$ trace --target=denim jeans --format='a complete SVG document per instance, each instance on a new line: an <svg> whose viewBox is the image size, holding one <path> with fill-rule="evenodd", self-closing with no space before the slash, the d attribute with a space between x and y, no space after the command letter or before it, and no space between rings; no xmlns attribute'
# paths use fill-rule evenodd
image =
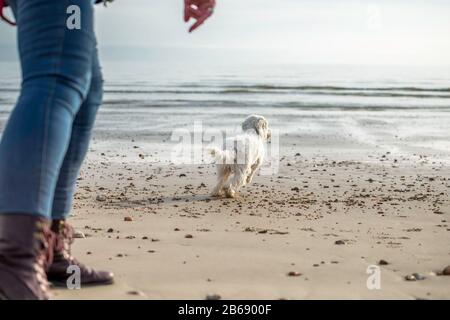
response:
<svg viewBox="0 0 450 320"><path fill-rule="evenodd" d="M94 30L94 10L92 0L8 0L17 21L18 44L22 73L21 93L4 130L0 144L0 214L24 214L39 215L51 219L61 219L68 215L71 210L75 185L80 168L87 152L97 111L102 99L103 80L98 58L97 45ZM66 9L71 5L78 5L81 10L81 29L71 29L66 26L69 15Z"/></svg>

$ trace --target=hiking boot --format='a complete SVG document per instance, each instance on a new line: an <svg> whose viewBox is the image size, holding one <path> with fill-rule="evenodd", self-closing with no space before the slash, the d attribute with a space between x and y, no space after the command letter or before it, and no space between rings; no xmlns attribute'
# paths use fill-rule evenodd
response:
<svg viewBox="0 0 450 320"><path fill-rule="evenodd" d="M53 236L49 228L49 221L39 216L20 214L0 214L0 299L21 300L46 300L50 299L49 285L45 271L46 267L51 260L51 252L50 248L53 247Z"/></svg>
<svg viewBox="0 0 450 320"><path fill-rule="evenodd" d="M47 277L53 284L66 286L67 279L73 275L67 270L71 266L77 266L80 271L80 285L101 285L112 284L114 280L114 276L113 273L105 271L97 271L78 262L71 254L70 248L73 241L73 236L74 232L72 227L64 220L53 220L51 227L51 230L55 238L53 250L53 259L52 263L47 271Z"/></svg>

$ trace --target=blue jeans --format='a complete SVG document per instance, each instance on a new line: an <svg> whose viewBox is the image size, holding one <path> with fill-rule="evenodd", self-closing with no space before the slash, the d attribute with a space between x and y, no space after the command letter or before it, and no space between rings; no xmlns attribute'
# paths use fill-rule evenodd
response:
<svg viewBox="0 0 450 320"><path fill-rule="evenodd" d="M43 216L49 219L62 219L68 215L71 210L75 185L80 168L87 152L97 111L102 99L103 81L99 62L93 22L94 18L93 0L8 0L17 21L18 42L22 74L21 93L4 130L0 144L0 214L27 214ZM70 30L66 25L69 15L66 9L71 5L78 5L81 10L81 29Z"/></svg>

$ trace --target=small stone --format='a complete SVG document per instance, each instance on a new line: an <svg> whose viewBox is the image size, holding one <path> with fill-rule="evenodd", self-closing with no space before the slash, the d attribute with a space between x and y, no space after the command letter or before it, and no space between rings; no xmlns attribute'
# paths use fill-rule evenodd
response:
<svg viewBox="0 0 450 320"><path fill-rule="evenodd" d="M134 290L132 291L128 291L127 294L129 295L140 296L144 296L144 295L143 293L139 291Z"/></svg>
<svg viewBox="0 0 450 320"><path fill-rule="evenodd" d="M186 234L185 237L185 238L192 239L193 237L194 236L190 234Z"/></svg>
<svg viewBox="0 0 450 320"><path fill-rule="evenodd" d="M128 217L124 217L124 221L129 222L133 221L132 217L126 216Z"/></svg>
<svg viewBox="0 0 450 320"><path fill-rule="evenodd" d="M335 245L344 245L347 243L343 240L337 240L336 242L335 240Z"/></svg>
<svg viewBox="0 0 450 320"><path fill-rule="evenodd" d="M405 275L405 280L408 281L416 281L417 279L412 275L407 275L406 277Z"/></svg>
<svg viewBox="0 0 450 320"><path fill-rule="evenodd" d="M303 275L300 273L295 271L291 271L287 273L287 276L292 277L297 277Z"/></svg>
<svg viewBox="0 0 450 320"><path fill-rule="evenodd" d="M448 266L447 267L443 269L442 274L442 275L449 276L450 276L450 265Z"/></svg>
<svg viewBox="0 0 450 320"><path fill-rule="evenodd" d="M405 276L405 280L410 281L418 281L425 280L426 278L426 277L418 273L413 273L413 274Z"/></svg>
<svg viewBox="0 0 450 320"><path fill-rule="evenodd" d="M106 201L106 196L102 195L97 195L96 200L100 202L102 202Z"/></svg>
<svg viewBox="0 0 450 320"><path fill-rule="evenodd" d="M206 300L221 300L222 297L218 294L209 294L206 296Z"/></svg>
<svg viewBox="0 0 450 320"><path fill-rule="evenodd" d="M389 263L385 260L381 259L378 264L381 265L388 265Z"/></svg>
<svg viewBox="0 0 450 320"><path fill-rule="evenodd" d="M79 238L83 239L86 238L85 234L83 232L79 231L75 231L73 237L75 238Z"/></svg>
<svg viewBox="0 0 450 320"><path fill-rule="evenodd" d="M418 273L414 273L413 276L417 279L415 280L422 281L420 280L424 280L427 278L423 275Z"/></svg>
<svg viewBox="0 0 450 320"><path fill-rule="evenodd" d="M183 174L183 173L178 176L180 177L186 177L186 174Z"/></svg>
<svg viewBox="0 0 450 320"><path fill-rule="evenodd" d="M107 233L113 233L114 231L114 229L113 228L109 228L107 231Z"/></svg>

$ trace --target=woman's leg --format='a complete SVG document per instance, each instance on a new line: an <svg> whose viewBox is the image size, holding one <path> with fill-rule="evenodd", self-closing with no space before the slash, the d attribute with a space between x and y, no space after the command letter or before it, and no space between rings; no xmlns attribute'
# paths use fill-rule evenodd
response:
<svg viewBox="0 0 450 320"><path fill-rule="evenodd" d="M70 246L72 242L73 231L69 224L64 220L71 211L73 195L75 188L77 177L86 154L87 153L93 127L98 109L102 101L103 89L103 81L98 56L97 50L94 50L92 69L92 78L89 92L75 118L72 128L72 132L69 146L65 156L63 164L60 170L53 203L52 214L52 223L51 228L58 240L57 243L66 245L55 246L53 262L47 272L48 279L54 283L61 283L66 284L67 280L71 275L67 273L68 267L75 265L79 267L80 285L98 285L109 284L113 282L114 275L110 272L104 271L99 271L86 266L79 262L71 255Z"/></svg>
<svg viewBox="0 0 450 320"><path fill-rule="evenodd" d="M48 226L55 188L64 157L69 146L73 122L89 89L92 75L92 59L95 42L93 27L93 6L90 0L8 0L14 10L18 27L18 39L23 81L20 96L4 130L0 144L0 298L5 297L11 299L48 299L48 286L44 268L45 252L49 247L47 241L51 236ZM68 17L67 10L70 5L78 5L81 10L81 29L68 30L66 23Z"/></svg>
<svg viewBox="0 0 450 320"><path fill-rule="evenodd" d="M63 164L60 170L55 192L53 203L51 218L55 220L65 219L71 211L76 182L81 166L87 153L96 116L99 107L102 101L103 93L103 79L100 66L97 49L95 48L92 59L92 78L88 94L76 116L72 128L72 132L69 146L64 159Z"/></svg>
<svg viewBox="0 0 450 320"><path fill-rule="evenodd" d="M50 218L55 189L60 170L69 145L73 123L83 101L86 97L90 86L92 74L92 61L95 42L93 27L93 6L90 0L16 0L15 8L18 27L18 38L23 80L21 94L5 128L0 145L0 213L21 213L41 216ZM67 8L71 5L78 5L81 10L81 29L67 29L66 22L68 17Z"/></svg>

